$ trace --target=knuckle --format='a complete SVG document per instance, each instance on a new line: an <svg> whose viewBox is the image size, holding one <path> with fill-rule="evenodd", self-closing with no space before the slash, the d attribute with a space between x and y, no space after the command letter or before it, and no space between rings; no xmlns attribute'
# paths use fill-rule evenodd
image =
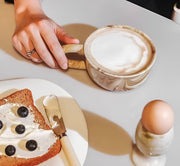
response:
<svg viewBox="0 0 180 166"><path fill-rule="evenodd" d="M17 38L16 34L13 34L12 38L11 39L13 43L16 43L18 39Z"/></svg>
<svg viewBox="0 0 180 166"><path fill-rule="evenodd" d="M41 28L44 28L42 27L47 26L47 24L48 24L46 20L42 19L41 19L37 21L37 25Z"/></svg>
<svg viewBox="0 0 180 166"><path fill-rule="evenodd" d="M21 38L25 38L27 35L26 36L26 31L25 30L21 30L23 31L19 32L18 36L23 37Z"/></svg>
<svg viewBox="0 0 180 166"><path fill-rule="evenodd" d="M67 33L63 30L62 32L61 30L61 37L63 38L67 37Z"/></svg>
<svg viewBox="0 0 180 166"><path fill-rule="evenodd" d="M27 31L34 31L36 28L36 24L34 23L32 23L26 26Z"/></svg>
<svg viewBox="0 0 180 166"><path fill-rule="evenodd" d="M26 37L27 35L25 34L27 34L25 30L20 30L22 31L19 31L13 34L12 39L13 41L17 41L22 39Z"/></svg>
<svg viewBox="0 0 180 166"><path fill-rule="evenodd" d="M67 34L63 29L62 34L63 37L67 35Z"/></svg>
<svg viewBox="0 0 180 166"><path fill-rule="evenodd" d="M11 39L13 47L17 49L20 47L19 42L17 35L14 34Z"/></svg>

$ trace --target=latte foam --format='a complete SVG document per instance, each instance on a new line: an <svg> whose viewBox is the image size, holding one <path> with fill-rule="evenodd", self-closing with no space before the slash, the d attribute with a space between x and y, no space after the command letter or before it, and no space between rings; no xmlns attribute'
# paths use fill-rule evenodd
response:
<svg viewBox="0 0 180 166"><path fill-rule="evenodd" d="M108 28L101 31L97 32L93 35L92 34L90 38L87 45L88 45L87 52L86 54L90 54L92 57L92 59L97 66L103 69L111 72L117 74L125 75L137 73L145 68L149 62L151 58L152 53L151 46L148 40L143 36L135 31L133 31L130 29L111 28L110 31Z"/></svg>

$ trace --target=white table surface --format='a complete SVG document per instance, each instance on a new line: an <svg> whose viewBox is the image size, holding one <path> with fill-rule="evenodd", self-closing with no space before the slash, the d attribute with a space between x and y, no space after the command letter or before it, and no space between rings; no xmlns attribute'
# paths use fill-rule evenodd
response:
<svg viewBox="0 0 180 166"><path fill-rule="evenodd" d="M107 166L111 165L116 166L120 165L127 166L133 165L130 159L130 155L132 147L131 145L134 140L135 130L141 115L143 107L150 101L156 99L166 100L173 107L175 114L175 122L174 126L175 132L175 137L169 150L167 156L167 166L173 165L174 166L179 163L180 135L180 100L179 96L180 90L180 26L172 21L144 9L128 2L123 0L52 0L42 0L43 7L48 16L64 27L65 30L73 36L80 38L82 44L90 32L94 31L95 27L100 27L112 24L122 24L132 26L145 32L153 41L157 50L157 57L156 62L147 80L139 88L125 92L110 92L100 88L89 78L86 71L70 70L66 72L49 68L44 65L38 65L26 60L13 50L11 43L11 36L15 27L13 5L6 4L1 0L0 3L0 80L18 78L39 78L51 81L55 83L67 91L79 104L84 113L87 120L89 135L89 148L86 160L84 166L96 166L100 165Z"/></svg>

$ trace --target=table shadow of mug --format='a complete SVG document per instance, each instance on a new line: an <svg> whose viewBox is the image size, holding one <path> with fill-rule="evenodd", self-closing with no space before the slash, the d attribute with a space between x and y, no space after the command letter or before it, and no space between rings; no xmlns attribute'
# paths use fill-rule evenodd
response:
<svg viewBox="0 0 180 166"><path fill-rule="evenodd" d="M0 43L0 49L7 53L6 56L11 56L17 60L19 61L23 61L28 62L34 65L38 65L40 67L45 67L49 68L44 63L38 64L31 61L25 58L21 55L14 49L12 45L11 38L15 28L14 16L13 9L12 11L13 7L12 5L5 5L3 12L12 19L7 19L3 17L1 20L1 25L2 23L1 29L3 36L1 36ZM91 25L79 23L75 23L73 24L69 24L62 26L64 28L65 32L69 34L71 36L79 39L80 41L83 45L86 39L91 33L97 29L97 28ZM60 68L59 71L64 73L73 78L89 86L97 88L101 88L95 84L90 78L86 70L80 70L70 69L64 72Z"/></svg>
<svg viewBox="0 0 180 166"><path fill-rule="evenodd" d="M133 142L131 138L127 132L122 128L116 124L100 116L93 113L87 111L83 111L87 122L88 130L88 138L89 146L90 146L96 150L110 155L120 156L121 155L125 155L129 154L130 157L133 145Z"/></svg>
<svg viewBox="0 0 180 166"><path fill-rule="evenodd" d="M79 39L81 44L84 44L85 41L90 34L96 30L98 28L91 25L79 23L75 23L73 24L69 24L62 26L66 33L67 33L71 36ZM87 70L70 69L68 69L65 73L71 77L85 84L94 88L96 88L100 89L100 87L96 84L93 81L89 76Z"/></svg>
<svg viewBox="0 0 180 166"><path fill-rule="evenodd" d="M43 63L39 64L33 62L25 58L21 55L13 48L11 38L14 32L15 28L14 8L14 6L9 4L2 4L4 5L3 8L1 8L2 11L6 17L1 17L0 15L1 25L1 30L0 47L4 52L2 53L7 53L3 56L9 56L14 58L19 61L24 61L29 63L33 65L38 65L38 67L48 68L48 66ZM71 36L79 39L80 41L83 45L86 39L91 33L97 29L97 28L91 25L79 23L75 23L73 24L67 24L61 27L63 27L65 31L65 32L69 34ZM78 70L70 69L66 71L65 72L60 69L59 68L59 72L62 72L66 74L74 79L87 85L96 88L101 88L95 84L90 78L86 70Z"/></svg>
<svg viewBox="0 0 180 166"><path fill-rule="evenodd" d="M0 39L0 49L1 49L7 54L3 56L10 56L14 58L19 61L24 61L32 64L33 65L38 65L38 67L42 67L49 68L44 63L38 64L31 61L25 58L21 55L13 48L11 38L14 32L15 28L14 13L14 9L13 11L14 6L13 5L5 4L3 8L2 8L4 15L8 16L6 17L1 17L0 15L1 25L1 33L2 35ZM63 27L65 31L65 32L69 34L71 36L79 39L80 41L83 45L86 39L91 33L97 29L97 28L91 25L79 23L75 23L73 24L67 24L61 27ZM86 70L80 70L70 69L66 71L65 72L60 69L59 68L59 72L62 72L75 79L89 86L100 89L100 87L95 84L90 78ZM9 18L11 19L6 19Z"/></svg>

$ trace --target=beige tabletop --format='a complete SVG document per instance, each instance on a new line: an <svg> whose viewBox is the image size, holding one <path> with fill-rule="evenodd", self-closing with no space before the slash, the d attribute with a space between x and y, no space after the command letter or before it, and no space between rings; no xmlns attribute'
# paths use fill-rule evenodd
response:
<svg viewBox="0 0 180 166"><path fill-rule="evenodd" d="M89 136L89 148L84 166L96 166L100 165L107 166L111 165L116 166L120 165L129 166L133 165L130 157L135 134L136 127L141 116L143 107L150 101L156 99L166 100L173 107L175 114L175 137L167 154L167 165L177 165L179 158L178 152L180 148L179 139L180 141L180 104L179 100L180 86L180 57L179 52L180 46L180 26L170 20L123 0L55 0L51 1L45 0L42 1L43 7L48 16L55 20L58 23L71 35L80 39L82 44L89 34L97 28L112 24L120 24L132 26L146 33L151 38L155 45L157 50L157 57L156 62L147 80L139 87L133 90L124 92L109 92L97 86L89 77L86 71L71 69L65 72L60 70L51 69L42 64L38 65L26 60L13 49L11 42L11 37L15 27L13 5L6 4L1 0L0 3L0 80L20 78L39 78L51 81L67 91L78 103L83 111L87 121Z"/></svg>

